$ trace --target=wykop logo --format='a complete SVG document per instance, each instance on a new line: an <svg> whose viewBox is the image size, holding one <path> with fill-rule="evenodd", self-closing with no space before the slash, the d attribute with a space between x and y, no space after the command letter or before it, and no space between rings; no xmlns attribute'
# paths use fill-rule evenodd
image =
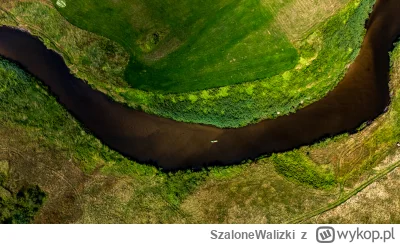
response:
<svg viewBox="0 0 400 244"><path fill-rule="evenodd" d="M316 238L319 243L333 243L335 240L335 229L331 227L319 227L316 232Z"/></svg>

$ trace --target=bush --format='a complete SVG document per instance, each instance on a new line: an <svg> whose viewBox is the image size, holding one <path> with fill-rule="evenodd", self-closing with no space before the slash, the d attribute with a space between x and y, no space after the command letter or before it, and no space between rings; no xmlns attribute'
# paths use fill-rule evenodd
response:
<svg viewBox="0 0 400 244"><path fill-rule="evenodd" d="M39 210L45 200L46 194L37 186L30 186L28 187L24 187L16 193L13 197L6 199L0 198L0 223L19 224L30 223L33 219L35 215Z"/></svg>

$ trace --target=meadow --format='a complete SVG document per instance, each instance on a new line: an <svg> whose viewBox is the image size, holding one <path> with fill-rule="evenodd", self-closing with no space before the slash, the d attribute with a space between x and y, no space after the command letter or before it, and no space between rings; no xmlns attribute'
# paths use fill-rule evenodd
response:
<svg viewBox="0 0 400 244"><path fill-rule="evenodd" d="M131 55L129 64L125 72L125 79L134 88L161 93L181 93L225 86L234 84L273 76L294 67L298 60L298 55L296 50L285 35L272 26L275 13L292 1L268 1L268 5L273 6L273 11L258 0L197 0L189 2L184 0L169 0L165 1L155 0L134 0L110 1L79 0L67 2L66 7L58 7L59 11L73 24L81 28L104 36L121 44Z"/></svg>
<svg viewBox="0 0 400 244"><path fill-rule="evenodd" d="M318 100L327 94L341 80L349 65L357 55L365 33L364 24L375 0L330 0L323 4L313 5L312 0L301 0L287 3L283 8L278 8L263 2L268 10L276 14L270 29L280 32L296 48L299 58L294 68L266 79L199 91L174 94L162 94L158 92L149 92L132 88L125 79L126 70L132 55L122 45L92 33L80 29L67 22L47 0L27 0L22 1L9 1L0 8L0 22L26 29L43 40L48 47L62 54L74 74L84 79L95 88L105 93L114 99L136 109L180 121L207 124L219 127L239 127L265 119L272 118L294 112L300 108ZM300 13L296 15L289 15L293 12ZM295 25L302 22L301 28ZM312 12L306 11L313 8Z"/></svg>

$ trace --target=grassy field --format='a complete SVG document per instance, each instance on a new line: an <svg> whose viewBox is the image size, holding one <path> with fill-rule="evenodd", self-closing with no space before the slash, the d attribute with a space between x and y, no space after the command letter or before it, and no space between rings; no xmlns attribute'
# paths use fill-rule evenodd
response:
<svg viewBox="0 0 400 244"><path fill-rule="evenodd" d="M70 22L79 27L109 38L121 44L131 55L130 64L126 70L125 77L127 81L133 88L164 93L180 93L225 86L272 76L293 68L297 63L298 55L296 50L283 33L271 26L276 12L292 1L269 0L263 4L257 0L195 0L190 2L183 0L169 0L165 1L155 0L123 0L119 1L93 0L76 0L67 2L66 6L57 8Z"/></svg>
<svg viewBox="0 0 400 244"><path fill-rule="evenodd" d="M266 79L199 91L175 94L162 94L155 92L147 92L132 88L125 80L125 69L128 65L132 51L107 39L77 28L66 21L57 11L49 0L24 0L14 1L6 0L0 8L0 23L17 26L28 30L43 39L47 46L62 54L72 71L78 76L86 80L94 87L104 92L116 100L134 108L150 113L180 121L215 125L219 127L237 127L269 118L290 113L321 98L337 84L343 76L348 66L356 56L360 47L364 33L364 24L374 0L331 0L316 4L314 0L304 0L290 1L281 6L271 5L272 1L260 1L267 11L277 16L269 22L269 32L277 31L296 48L299 57L296 67ZM295 23L302 23L301 28ZM184 44L179 48L186 48Z"/></svg>
<svg viewBox="0 0 400 244"><path fill-rule="evenodd" d="M349 222L387 223L399 220L396 205L386 208L390 202L397 204L397 191L388 191L396 187L400 150L396 144L400 137L400 98L398 94L400 81L400 46L392 53L392 102L389 111L355 135L342 135L311 146L285 153L277 154L238 166L210 168L199 172L181 171L173 173L162 172L155 168L130 161L103 145L80 126L46 91L39 82L13 64L3 60L0 61L0 172L6 172L7 178L3 177L0 198L10 198L26 185L39 186L46 194L46 199L33 221L39 223L50 223L54 222L71 223L228 223ZM383 194L379 201L369 202L373 207L364 209L360 215L347 217L337 213L359 206L353 204L369 200L371 190ZM375 210L385 208L387 215L378 214ZM13 209L13 200L8 200L9 209ZM4 207L0 211L4 216Z"/></svg>
<svg viewBox="0 0 400 244"><path fill-rule="evenodd" d="M351 224L364 223L369 224L378 223L385 224L400 223L400 214L398 210L400 207L400 193L399 189L400 181L400 170L399 168L378 181L374 183L344 204L334 209L320 215L314 217L306 222L311 223L346 223Z"/></svg>

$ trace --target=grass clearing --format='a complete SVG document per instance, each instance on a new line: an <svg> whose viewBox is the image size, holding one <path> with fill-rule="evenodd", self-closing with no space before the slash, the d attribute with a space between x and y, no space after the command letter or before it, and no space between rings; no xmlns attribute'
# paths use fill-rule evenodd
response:
<svg viewBox="0 0 400 244"><path fill-rule="evenodd" d="M292 1L281 9L279 11L274 21L274 25L275 25L285 33L292 42L294 42L302 38L305 34L311 30L316 26L324 21L329 17L335 14L341 8L346 5L350 1L344 0L326 0L322 3L317 0L300 0L296 1ZM264 2L268 3L268 0L265 0L261 2Z"/></svg>

